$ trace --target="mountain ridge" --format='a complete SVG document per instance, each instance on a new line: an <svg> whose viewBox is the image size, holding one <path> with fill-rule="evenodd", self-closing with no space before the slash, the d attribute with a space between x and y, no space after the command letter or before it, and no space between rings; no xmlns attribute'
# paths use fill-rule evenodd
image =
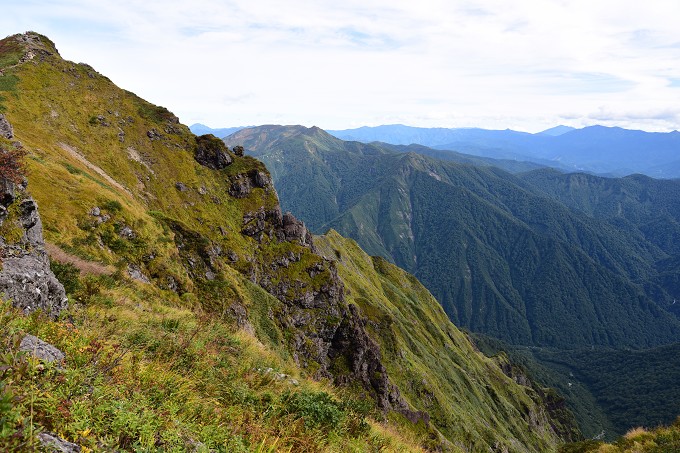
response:
<svg viewBox="0 0 680 453"><path fill-rule="evenodd" d="M498 449L510 451L542 451L555 448L560 437L577 438L566 412L552 420L537 389L519 384L503 373L502 367L474 350L468 339L446 319L427 291L404 271L368 256L336 234L314 239L301 221L282 211L268 169L259 161L209 135L197 137L170 112L116 86L89 66L61 60L46 38L31 32L0 40L2 108L26 151L30 190L40 205L46 240L76 260L52 263L72 302L64 321L49 321L37 313L25 318L3 300L0 338L11 352L17 335L29 333L45 339L66 352L65 375L53 367L40 368L17 353L4 356L0 374L3 406L10 429L0 431L0 446L33 445L33 431L49 431L89 449L166 449L243 451L285 449L297 451ZM113 267L113 271L86 275L87 263ZM458 373L432 375L431 360ZM400 309L410 310L417 320L395 321ZM437 392L428 381L442 382L454 392ZM394 294L405 306L386 305ZM42 394L39 403L31 397L38 385Z"/></svg>
<svg viewBox="0 0 680 453"><path fill-rule="evenodd" d="M273 181L288 209L314 220L309 226L319 232L331 228L358 241L368 253L385 257L412 272L427 286L456 324L502 339L519 349L599 351L637 349L678 344L678 311L673 309L673 294L680 286L677 279L676 217L678 212L677 181L653 179L640 175L615 178L579 173L566 174L548 167L512 174L495 167L466 162L443 162L409 151L413 148L310 138L308 144L300 128L292 139L250 141L249 136L265 137L256 130L227 137L229 145L243 145L247 152L274 166L284 161ZM318 186L328 181L325 198L314 200L322 206L312 210L304 197L289 197L291 185L299 193L322 193ZM603 421L600 430L592 429L598 422L590 419L584 429L594 436L607 426L608 437L612 435L612 422ZM344 151L349 146L381 151L366 159L361 154ZM564 367L549 365L562 381L568 374ZM603 386L608 372L600 370L598 383L588 382L588 386ZM637 404L652 412L654 407L631 398L625 408ZM629 428L614 416L619 435ZM343 191L358 192L359 196L347 197ZM533 354L542 363L548 355ZM581 414L587 418L589 409L581 407ZM317 178L313 170L322 171L323 178ZM575 353L573 367L581 366ZM323 209L327 200L334 208ZM354 191L355 178L361 181Z"/></svg>
<svg viewBox="0 0 680 453"><path fill-rule="evenodd" d="M569 169L621 176L633 173L642 173L659 178L676 178L680 176L675 167L677 162L676 151L680 146L680 134L676 131L666 133L642 131L596 125L567 131L556 135L541 133L533 134L507 130L489 130L477 128L419 128L397 125L390 125L346 130L329 131L339 138L368 142L377 141L406 145L415 143L443 150L450 150L493 158L512 158L540 163L552 162L552 166Z"/></svg>

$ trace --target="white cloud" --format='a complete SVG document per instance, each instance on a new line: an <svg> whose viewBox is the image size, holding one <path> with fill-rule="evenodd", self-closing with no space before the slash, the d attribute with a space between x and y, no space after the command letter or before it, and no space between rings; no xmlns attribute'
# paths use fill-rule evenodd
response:
<svg viewBox="0 0 680 453"><path fill-rule="evenodd" d="M474 126L539 130L563 122L578 126L595 121L651 130L678 129L679 115L655 115L680 105L680 30L675 22L680 15L680 2L663 0L639 1L624 0L466 1L425 0L417 2L400 0L346 1L201 0L193 1L24 0L4 5L0 25L8 34L32 29L52 37L65 58L88 62L121 86L174 111L185 122L224 126L281 122L338 128L398 122L423 126Z"/></svg>

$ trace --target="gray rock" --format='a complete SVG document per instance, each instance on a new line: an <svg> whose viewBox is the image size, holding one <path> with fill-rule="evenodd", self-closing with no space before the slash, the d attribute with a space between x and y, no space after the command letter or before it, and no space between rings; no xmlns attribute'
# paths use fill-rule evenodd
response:
<svg viewBox="0 0 680 453"><path fill-rule="evenodd" d="M37 205L31 197L21 200L19 207L19 218L12 220L17 222L17 227L23 228L23 236L18 243L7 243L5 238L0 237L0 252L3 256L2 267L0 271L0 295L6 299L11 300L14 306L20 308L26 313L41 309L51 316L56 317L61 311L67 307L67 300L63 286L56 278L49 266L49 260L44 248L44 243L41 220L38 211Z"/></svg>
<svg viewBox="0 0 680 453"><path fill-rule="evenodd" d="M271 179L265 172L259 171L255 171L251 177L253 181L254 186L257 187L264 188L272 185Z"/></svg>
<svg viewBox="0 0 680 453"><path fill-rule="evenodd" d="M80 453L82 448L78 445L64 440L60 438L54 434L45 432L37 435L39 441L44 448L48 451L56 453Z"/></svg>
<svg viewBox="0 0 680 453"><path fill-rule="evenodd" d="M92 208L90 212L90 215L95 216L100 216L101 214L101 209L98 207L96 206Z"/></svg>
<svg viewBox="0 0 680 453"><path fill-rule="evenodd" d="M133 279L140 282L145 283L151 283L148 277L142 273L140 267L134 264L129 264L127 270L129 276Z"/></svg>
<svg viewBox="0 0 680 453"><path fill-rule="evenodd" d="M37 358L48 363L55 363L59 369L62 369L61 364L65 358L65 354L54 346L32 335L27 335L22 339L19 347L20 351L25 351Z"/></svg>
<svg viewBox="0 0 680 453"><path fill-rule="evenodd" d="M313 246L313 241L311 233L307 229L303 222L299 220L290 212L286 212L283 216L282 223L282 231L283 235L280 239L288 241L293 241L297 240L301 245L310 247Z"/></svg>
<svg viewBox="0 0 680 453"><path fill-rule="evenodd" d="M241 304L237 303L233 303L227 310L228 315L235 321L238 327L243 329L250 334L255 335L255 330L249 319L248 314L245 308Z"/></svg>
<svg viewBox="0 0 680 453"><path fill-rule="evenodd" d="M181 182L176 182L175 184L175 188L181 192L185 192L189 190L189 189L186 185Z"/></svg>
<svg viewBox="0 0 680 453"><path fill-rule="evenodd" d="M0 177L0 205L6 208L13 203L16 197L16 185L11 181Z"/></svg>
<svg viewBox="0 0 680 453"><path fill-rule="evenodd" d="M162 135L154 128L150 129L152 130L147 131L147 137L151 140L158 140L162 138Z"/></svg>
<svg viewBox="0 0 680 453"><path fill-rule="evenodd" d="M13 129L11 125L4 115L0 113L0 136L1 136L7 139L11 139L14 137L13 133Z"/></svg>
<svg viewBox="0 0 680 453"><path fill-rule="evenodd" d="M118 235L122 238L128 239L132 239L136 238L136 234L129 226L123 225L120 229Z"/></svg>
<svg viewBox="0 0 680 453"><path fill-rule="evenodd" d="M228 191L230 195L236 198L244 198L250 194L252 190L252 183L250 179L245 175L241 174L232 179Z"/></svg>

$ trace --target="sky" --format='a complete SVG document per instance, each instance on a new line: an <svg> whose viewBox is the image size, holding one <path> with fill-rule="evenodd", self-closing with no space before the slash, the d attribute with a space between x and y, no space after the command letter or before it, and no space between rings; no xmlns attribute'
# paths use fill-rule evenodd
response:
<svg viewBox="0 0 680 453"><path fill-rule="evenodd" d="M317 0L160 0L0 0L0 28L5 36L30 30L49 36L65 59L89 64L120 86L174 112L184 124L202 123L214 128L266 124L298 124L333 129L396 123L424 127L478 127L536 132L561 124L578 127L596 124L654 131L680 130L680 3L676 0L477 0Z"/></svg>

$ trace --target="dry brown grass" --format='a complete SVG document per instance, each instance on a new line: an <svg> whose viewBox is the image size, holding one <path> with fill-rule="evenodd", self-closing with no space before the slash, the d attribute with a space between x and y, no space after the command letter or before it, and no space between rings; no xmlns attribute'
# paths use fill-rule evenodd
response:
<svg viewBox="0 0 680 453"><path fill-rule="evenodd" d="M641 427L637 427L629 430L624 436L627 440L632 440L642 435L647 434L647 430L644 429L646 428Z"/></svg>
<svg viewBox="0 0 680 453"><path fill-rule="evenodd" d="M46 242L45 245L45 249L52 260L63 263L70 263L79 269L81 273L85 274L100 275L110 275L116 270L112 266L108 266L95 262L86 260L66 252L54 244Z"/></svg>

